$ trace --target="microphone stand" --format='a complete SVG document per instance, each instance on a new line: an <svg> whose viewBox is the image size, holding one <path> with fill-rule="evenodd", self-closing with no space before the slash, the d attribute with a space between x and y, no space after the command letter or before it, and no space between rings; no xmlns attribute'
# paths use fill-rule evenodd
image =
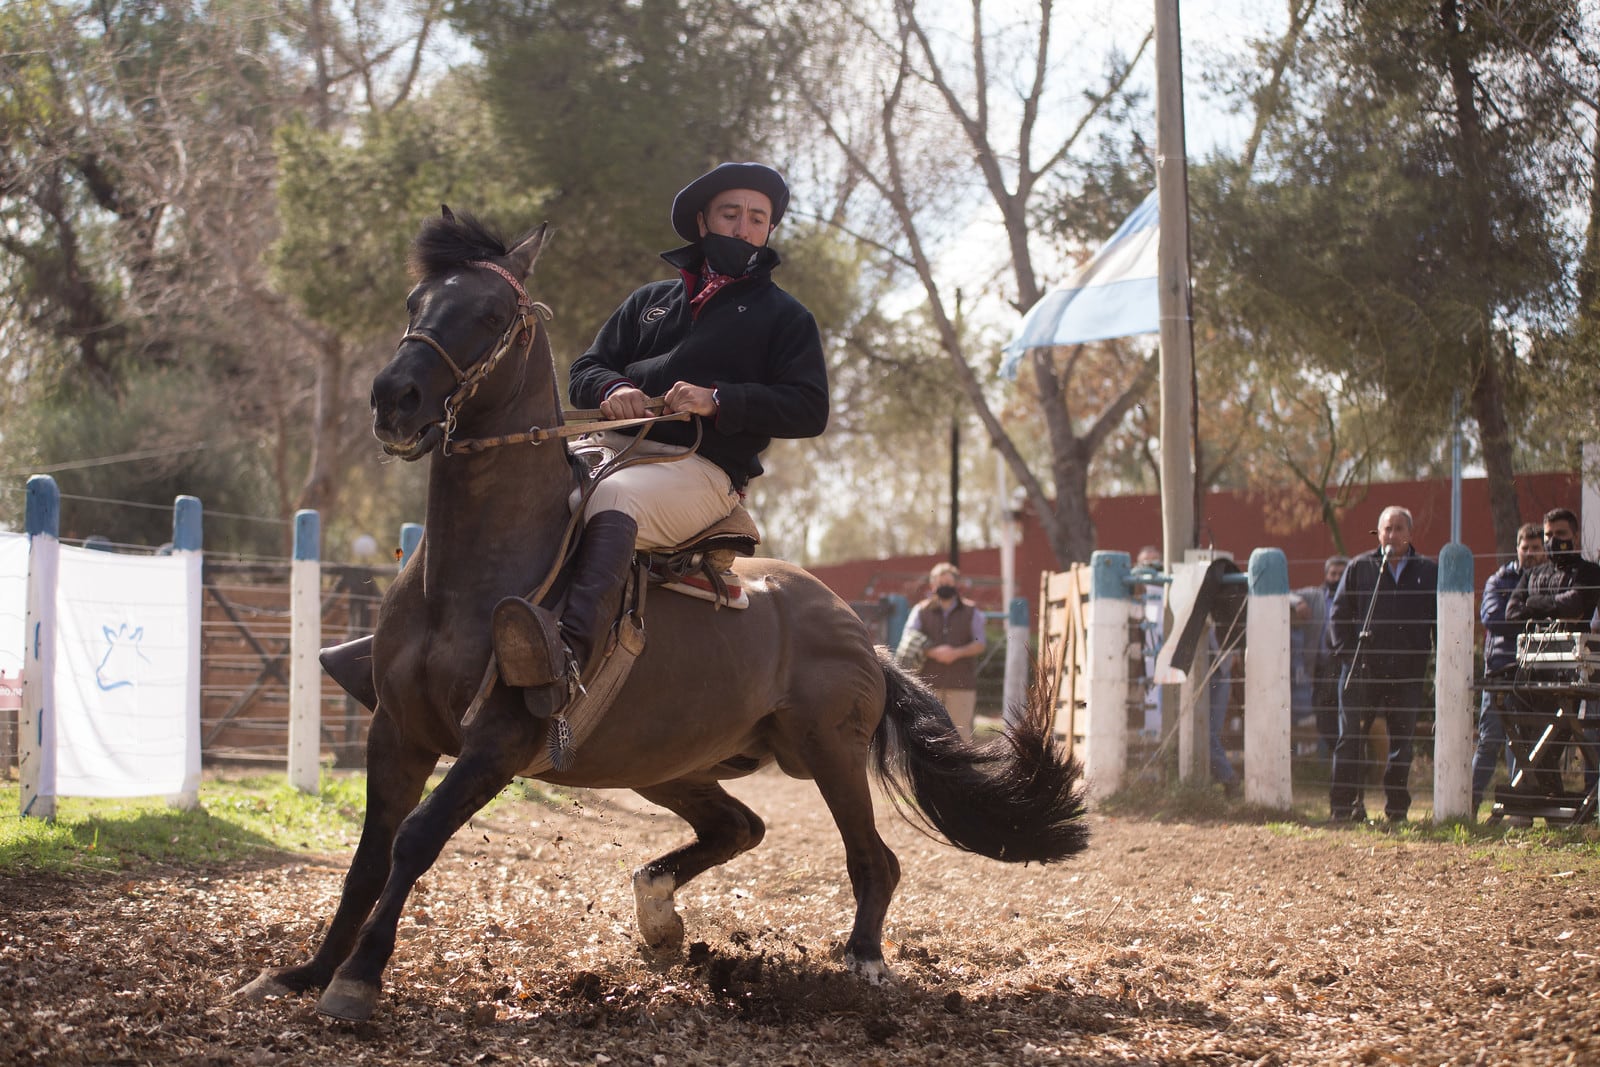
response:
<svg viewBox="0 0 1600 1067"><path fill-rule="evenodd" d="M1380 551L1379 565L1364 621L1358 635L1357 645L1352 657L1350 667L1340 691L1347 691L1349 683L1355 673L1364 642L1372 636L1371 622L1378 594L1378 590L1390 553L1390 545L1382 545Z"/></svg>

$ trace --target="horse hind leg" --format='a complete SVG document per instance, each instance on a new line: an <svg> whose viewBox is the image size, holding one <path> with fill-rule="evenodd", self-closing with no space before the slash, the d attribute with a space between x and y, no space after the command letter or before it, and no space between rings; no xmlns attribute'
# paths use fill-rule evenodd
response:
<svg viewBox="0 0 1600 1067"><path fill-rule="evenodd" d="M684 925L675 905L675 891L699 874L757 846L765 835L765 823L745 805L727 793L718 782L680 780L636 791L646 799L672 811L690 824L696 835L696 840L635 869L632 876L639 930L648 949L659 953L678 952L684 937Z"/></svg>
<svg viewBox="0 0 1600 1067"><path fill-rule="evenodd" d="M855 921L844 951L848 968L875 985L893 977L882 955L883 928L890 902L900 879L899 862L877 832L864 748L844 747L843 742L828 743L814 741L800 754L839 829L845 849L847 869L856 903Z"/></svg>
<svg viewBox="0 0 1600 1067"><path fill-rule="evenodd" d="M344 882L339 903L324 939L311 960L299 966L264 971L234 995L254 1001L324 988L354 947L360 929L389 876L392 844L401 821L414 809L438 757L438 753L403 744L392 721L382 712L373 719L367 745L367 768L366 810L360 839Z"/></svg>

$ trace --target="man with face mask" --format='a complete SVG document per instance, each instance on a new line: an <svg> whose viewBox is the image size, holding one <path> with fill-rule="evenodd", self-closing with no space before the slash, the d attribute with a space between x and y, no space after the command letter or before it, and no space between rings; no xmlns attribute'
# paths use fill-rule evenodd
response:
<svg viewBox="0 0 1600 1067"><path fill-rule="evenodd" d="M802 438L821 434L829 417L828 382L819 331L811 312L770 280L781 259L767 243L790 203L789 187L777 170L759 163L723 163L681 189L672 206L671 224L687 244L662 255L678 276L640 287L608 318L588 350L570 367L569 398L576 407L597 409L608 421L646 417L648 398L662 397L666 413L691 412L692 421L655 423L641 445L649 451L683 454L679 460L630 466L599 482L585 507L585 525L558 637L534 607L512 597L495 610L493 631L502 676L509 685L531 687L553 684L569 667L551 662L557 639L581 673L607 629L600 607L627 575L636 548L671 549L733 512L749 480L763 472L758 457L773 437ZM606 432L607 444L627 445L637 429Z"/></svg>
<svg viewBox="0 0 1600 1067"><path fill-rule="evenodd" d="M1543 523L1546 562L1525 572L1507 604L1506 619L1513 622L1558 621L1562 629L1577 631L1588 630L1600 600L1600 565L1582 558L1577 545L1578 519L1570 509L1558 508L1546 513Z"/></svg>
<svg viewBox="0 0 1600 1067"><path fill-rule="evenodd" d="M1543 523L1545 562L1526 571L1508 600L1505 616L1510 623L1541 623L1557 629L1576 632L1590 630L1600 601L1600 565L1581 557L1577 541L1578 517L1570 509L1558 508L1545 513ZM1591 728L1579 727L1577 738L1585 761L1585 789L1593 789L1600 757ZM1539 695L1528 702L1552 717L1565 699ZM1537 764L1535 771L1547 769L1544 763Z"/></svg>
<svg viewBox="0 0 1600 1067"><path fill-rule="evenodd" d="M929 583L933 595L913 606L905 624L906 629L919 631L927 636L926 659L920 673L950 713L952 721L963 737L971 738L975 712L977 658L986 646L983 611L960 596L958 585L960 574L955 566L947 562L937 564L930 570Z"/></svg>

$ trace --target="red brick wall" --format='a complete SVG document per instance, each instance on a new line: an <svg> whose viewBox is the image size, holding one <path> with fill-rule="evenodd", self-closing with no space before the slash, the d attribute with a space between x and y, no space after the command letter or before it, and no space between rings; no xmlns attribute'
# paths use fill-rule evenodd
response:
<svg viewBox="0 0 1600 1067"><path fill-rule="evenodd" d="M1291 585L1296 587L1319 582L1323 560L1334 552L1333 538L1318 516L1309 494L1286 488L1280 496L1256 492L1219 491L1205 496L1201 524L1201 545L1230 551L1242 565L1256 547L1280 547L1288 556ZM1370 533L1382 508L1394 503L1409 508L1417 520L1413 539L1420 552L1435 556L1450 535L1450 482L1445 480L1370 484L1340 519L1346 548L1352 555L1376 544ZM945 557L938 553L815 566L809 569L846 600L868 601L897 592L914 601L925 595L925 577L931 565ZM1100 548L1136 554L1143 545L1161 543L1159 498L1153 495L1097 498L1090 503ZM1478 585L1500 561L1491 559L1494 545L1486 482L1479 478L1462 480L1462 540L1477 556L1475 571ZM1519 509L1524 521L1538 521L1545 511L1558 506L1580 508L1580 476L1573 471L1521 475L1517 478ZM1016 556L1017 595L1028 599L1032 618L1041 572L1058 568L1035 516L1026 516ZM985 610L1002 611L998 548L963 548L959 562L972 596Z"/></svg>

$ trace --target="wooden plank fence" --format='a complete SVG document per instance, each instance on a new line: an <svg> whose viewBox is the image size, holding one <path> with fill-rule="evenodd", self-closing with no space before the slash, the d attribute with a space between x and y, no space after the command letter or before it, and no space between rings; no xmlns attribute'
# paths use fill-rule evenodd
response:
<svg viewBox="0 0 1600 1067"><path fill-rule="evenodd" d="M287 758L288 730L290 620L288 562L205 561L201 665L201 722L203 759L208 763L241 761L281 763ZM322 641L324 647L371 632L378 601L396 569L323 564ZM322 748L339 767L362 765L369 713L324 676L322 688Z"/></svg>

